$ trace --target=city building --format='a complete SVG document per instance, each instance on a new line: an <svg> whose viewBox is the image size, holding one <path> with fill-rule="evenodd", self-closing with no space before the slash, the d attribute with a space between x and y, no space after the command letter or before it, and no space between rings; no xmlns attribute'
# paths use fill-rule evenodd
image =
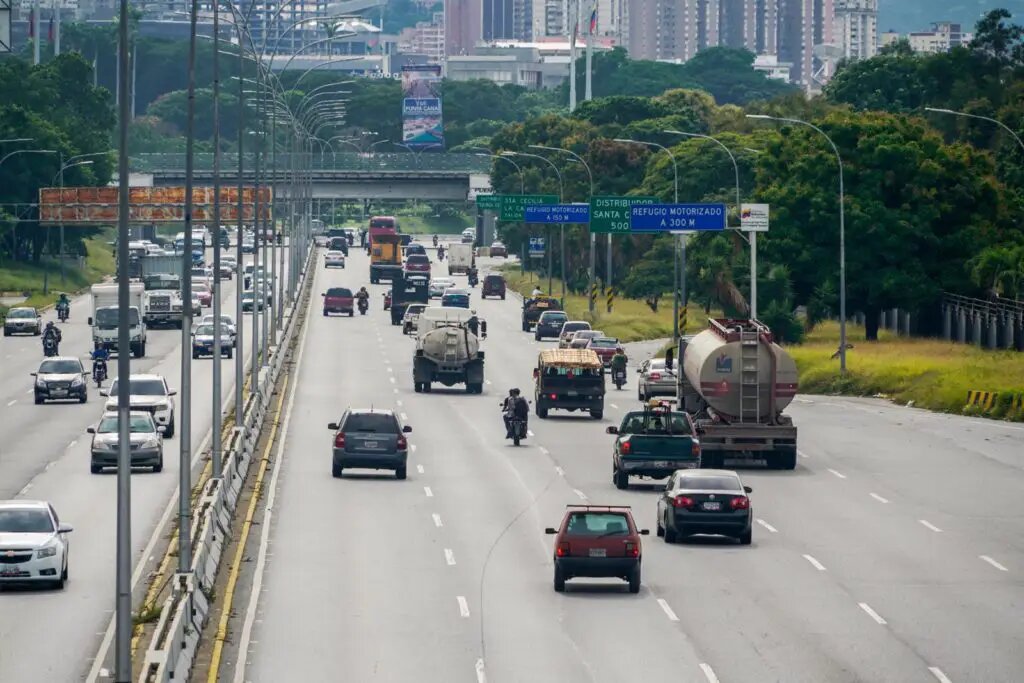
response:
<svg viewBox="0 0 1024 683"><path fill-rule="evenodd" d="M835 0L835 20L834 33L838 45L842 50L842 57L848 59L867 59L877 54L878 46L878 0Z"/></svg>
<svg viewBox="0 0 1024 683"><path fill-rule="evenodd" d="M429 63L441 64L445 57L445 35L444 16L443 12L438 12L433 15L431 22L419 22L413 27L409 27L402 30L399 36L398 49L399 53L417 53L425 55Z"/></svg>
<svg viewBox="0 0 1024 683"><path fill-rule="evenodd" d="M480 0L444 0L445 26L445 54L449 57L456 55L465 55L470 54L482 38L483 16L483 6Z"/></svg>
<svg viewBox="0 0 1024 683"><path fill-rule="evenodd" d="M571 47L569 41L554 41L532 42L511 42L477 47L473 54L448 57L446 77L453 80L487 79L500 84L514 84L534 89L558 87L568 79ZM602 46L595 41L595 51L610 49L609 40Z"/></svg>

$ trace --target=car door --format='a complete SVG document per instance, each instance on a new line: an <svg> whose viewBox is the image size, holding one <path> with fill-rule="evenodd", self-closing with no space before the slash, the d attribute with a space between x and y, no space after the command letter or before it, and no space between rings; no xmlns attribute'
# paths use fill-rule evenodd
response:
<svg viewBox="0 0 1024 683"><path fill-rule="evenodd" d="M657 504L657 518L659 521L663 519L664 512L667 508L669 499L674 491L677 476L674 472L669 478L659 497Z"/></svg>

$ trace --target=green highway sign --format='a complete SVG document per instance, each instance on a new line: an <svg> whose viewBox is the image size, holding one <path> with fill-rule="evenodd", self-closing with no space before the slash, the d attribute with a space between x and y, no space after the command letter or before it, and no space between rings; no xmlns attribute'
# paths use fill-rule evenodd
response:
<svg viewBox="0 0 1024 683"><path fill-rule="evenodd" d="M499 211L501 207L501 201L502 195L492 194L478 194L476 197L476 205L479 210L488 211Z"/></svg>
<svg viewBox="0 0 1024 683"><path fill-rule="evenodd" d="M537 195L511 194L509 195L499 195L500 199L500 203L499 220L506 221L523 222L525 206L533 204L557 204L559 199L557 195ZM627 228L628 226L628 216L627 218Z"/></svg>
<svg viewBox="0 0 1024 683"><path fill-rule="evenodd" d="M590 232L597 234L622 233L627 235L631 232L630 223L631 213L631 207L635 205L652 204L658 202L658 198L643 196L598 196L591 198L591 211Z"/></svg>

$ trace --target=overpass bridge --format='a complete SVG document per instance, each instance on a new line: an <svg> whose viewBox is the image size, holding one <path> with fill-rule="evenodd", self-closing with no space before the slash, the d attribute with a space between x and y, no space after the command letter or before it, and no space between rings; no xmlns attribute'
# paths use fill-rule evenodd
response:
<svg viewBox="0 0 1024 683"><path fill-rule="evenodd" d="M457 153L328 153L296 154L278 153L275 160L267 153L262 154L260 160L260 179L272 178L278 180L278 198L287 198L293 165L311 179L313 199L381 199L404 200L409 199L465 201L469 198L472 176L488 177L490 169L490 159L475 154ZM185 180L185 155L178 153L132 155L130 162L130 173L152 176L153 186L181 186ZM194 180L197 185L211 185L213 173L213 153L194 154ZM225 184L237 183L238 153L223 153L221 157L221 181ZM243 180L248 183L253 182L256 159L255 153L245 153L243 161Z"/></svg>

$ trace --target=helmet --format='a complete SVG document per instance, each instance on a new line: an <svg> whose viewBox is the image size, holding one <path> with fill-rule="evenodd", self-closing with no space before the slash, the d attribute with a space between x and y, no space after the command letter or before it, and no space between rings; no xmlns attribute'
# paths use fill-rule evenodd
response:
<svg viewBox="0 0 1024 683"><path fill-rule="evenodd" d="M510 394L514 396L519 396L521 392L519 388L513 388L511 389L510 390Z"/></svg>

